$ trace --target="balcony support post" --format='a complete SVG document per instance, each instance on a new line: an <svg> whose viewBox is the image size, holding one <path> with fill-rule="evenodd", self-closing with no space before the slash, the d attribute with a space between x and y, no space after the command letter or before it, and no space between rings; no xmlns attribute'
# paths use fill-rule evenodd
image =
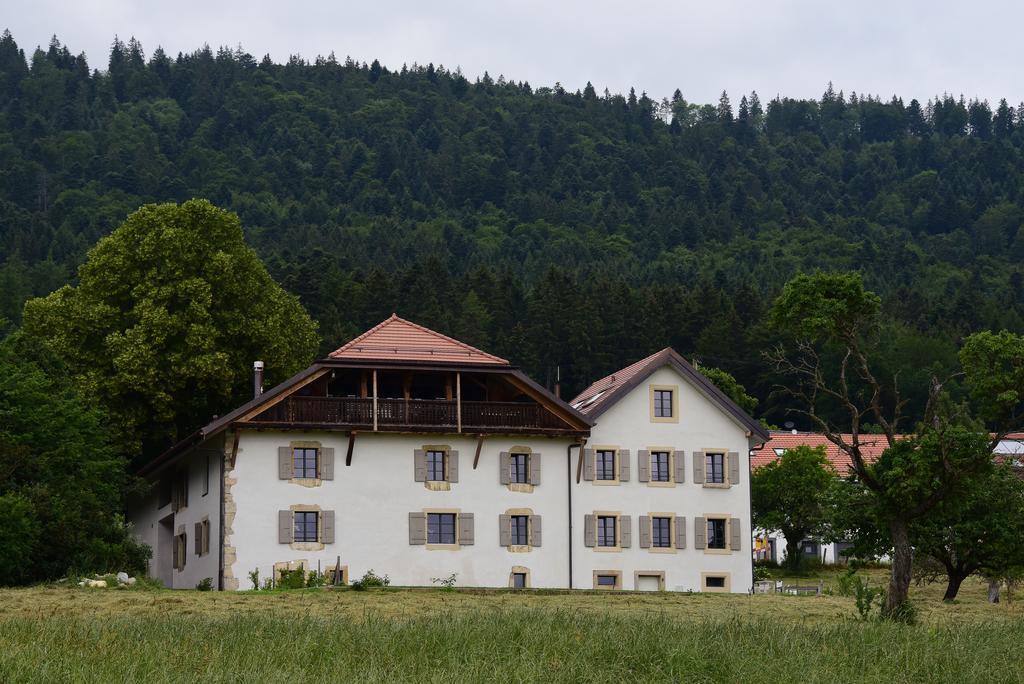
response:
<svg viewBox="0 0 1024 684"><path fill-rule="evenodd" d="M456 372L456 412L457 432L462 433L461 388L461 372Z"/></svg>
<svg viewBox="0 0 1024 684"><path fill-rule="evenodd" d="M373 430L378 432L378 385L377 370L374 368L372 377L373 393Z"/></svg>

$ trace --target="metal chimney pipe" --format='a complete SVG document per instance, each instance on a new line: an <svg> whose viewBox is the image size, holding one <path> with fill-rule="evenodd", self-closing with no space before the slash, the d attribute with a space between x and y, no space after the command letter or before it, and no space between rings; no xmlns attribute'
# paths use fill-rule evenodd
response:
<svg viewBox="0 0 1024 684"><path fill-rule="evenodd" d="M253 362L254 378L254 398L257 398L262 395L263 391L264 362L258 360Z"/></svg>

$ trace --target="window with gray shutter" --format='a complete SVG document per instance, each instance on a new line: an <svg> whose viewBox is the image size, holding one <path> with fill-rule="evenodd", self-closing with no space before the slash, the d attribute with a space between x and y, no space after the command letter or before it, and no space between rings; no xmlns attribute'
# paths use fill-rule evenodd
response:
<svg viewBox="0 0 1024 684"><path fill-rule="evenodd" d="M292 450L290 446L280 446L278 449L278 453L279 479L292 479Z"/></svg>
<svg viewBox="0 0 1024 684"><path fill-rule="evenodd" d="M422 512L409 512L409 545L424 545L426 542L426 514Z"/></svg>
<svg viewBox="0 0 1024 684"><path fill-rule="evenodd" d="M645 483L650 481L650 456L648 450L638 450L638 482Z"/></svg>
<svg viewBox="0 0 1024 684"><path fill-rule="evenodd" d="M639 548L651 548L651 518L648 516L640 516L639 521Z"/></svg>
<svg viewBox="0 0 1024 684"><path fill-rule="evenodd" d="M620 449L618 453L619 463L619 482L628 482L630 478L630 470L631 454L629 449Z"/></svg>
<svg viewBox="0 0 1024 684"><path fill-rule="evenodd" d="M686 519L684 516L676 517L676 537L675 544L677 549L686 549Z"/></svg>
<svg viewBox="0 0 1024 684"><path fill-rule="evenodd" d="M537 452L533 452L528 456L529 468L529 483L532 485L539 485L541 482L541 454Z"/></svg>
<svg viewBox="0 0 1024 684"><path fill-rule="evenodd" d="M324 480L334 480L334 464L335 460L334 455L334 448L322 448L321 451L320 478Z"/></svg>
<svg viewBox="0 0 1024 684"><path fill-rule="evenodd" d="M730 534L730 550L737 551L741 550L741 529L740 520L737 518L731 518L729 522Z"/></svg>
<svg viewBox="0 0 1024 684"><path fill-rule="evenodd" d="M584 449L584 458L583 479L589 481L594 480L595 462L594 449Z"/></svg>
<svg viewBox="0 0 1024 684"><path fill-rule="evenodd" d="M685 453L681 450L676 450L674 453L674 474L676 483L685 483Z"/></svg>
<svg viewBox="0 0 1024 684"><path fill-rule="evenodd" d="M525 546L529 544L529 516L525 515L511 515L511 541L513 546Z"/></svg>
<svg viewBox="0 0 1024 684"><path fill-rule="evenodd" d="M625 515L619 517L619 546L622 548L630 548L631 544L631 516Z"/></svg>
<svg viewBox="0 0 1024 684"><path fill-rule="evenodd" d="M694 484L705 484L705 475L704 471L705 463L705 453L702 451L697 451L693 455Z"/></svg>
<svg viewBox="0 0 1024 684"><path fill-rule="evenodd" d="M740 480L739 457L738 452L728 452L729 484L734 485L739 484Z"/></svg>
<svg viewBox="0 0 1024 684"><path fill-rule="evenodd" d="M458 532L458 543L461 545L474 545L475 541L474 518L474 513L460 513L458 516L459 531Z"/></svg>
<svg viewBox="0 0 1024 684"><path fill-rule="evenodd" d="M427 472L425 451L421 449L416 449L414 452L414 477L416 482L425 482L427 477Z"/></svg>
<svg viewBox="0 0 1024 684"><path fill-rule="evenodd" d="M592 514L585 515L584 524L584 543L586 547L592 547L596 546L596 516Z"/></svg>
<svg viewBox="0 0 1024 684"><path fill-rule="evenodd" d="M322 525L320 542L324 544L331 544L335 543L335 511L332 510L322 511Z"/></svg>
<svg viewBox="0 0 1024 684"><path fill-rule="evenodd" d="M651 451L649 458L650 468L649 477L650 481L655 482L668 483L672 481L671 464L671 452L667 451Z"/></svg>
<svg viewBox="0 0 1024 684"><path fill-rule="evenodd" d="M651 531L651 547L656 548L668 549L673 547L673 541L671 537L671 530L672 518L663 516L657 516L650 519Z"/></svg>
<svg viewBox="0 0 1024 684"><path fill-rule="evenodd" d="M292 543L294 533L293 518L292 511L288 510L279 510L278 521L279 543Z"/></svg>
<svg viewBox="0 0 1024 684"><path fill-rule="evenodd" d="M694 517L694 549L702 550L706 548L706 536L707 532L706 525L706 519L703 517Z"/></svg>
<svg viewBox="0 0 1024 684"><path fill-rule="evenodd" d="M530 530L530 542L532 547L541 547L542 543L541 515L531 515L529 520Z"/></svg>

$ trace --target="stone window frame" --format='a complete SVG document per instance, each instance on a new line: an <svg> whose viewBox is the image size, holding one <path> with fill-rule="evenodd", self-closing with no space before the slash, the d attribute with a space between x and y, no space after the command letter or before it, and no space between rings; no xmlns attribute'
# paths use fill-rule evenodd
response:
<svg viewBox="0 0 1024 684"><path fill-rule="evenodd" d="M680 451L674 447L663 445L646 446L645 450L647 452L649 476L652 471L651 464L653 463L652 454L656 452L667 452L669 457L669 464L668 471L669 477L668 481L654 481L650 476L648 480L645 484L649 487L662 488L672 488L677 486L676 477L676 451Z"/></svg>
<svg viewBox="0 0 1024 684"><path fill-rule="evenodd" d="M307 487L317 487L321 486L324 480L322 478L323 471L322 470L323 446L321 442L316 440L294 440L289 442L288 447L291 453L291 458L290 458L292 477L286 481L289 483ZM295 450L299 448L304 449L316 449L316 478L303 478L295 477L295 466L294 468Z"/></svg>
<svg viewBox="0 0 1024 684"><path fill-rule="evenodd" d="M732 519L732 515L723 513L705 513L703 516L705 527L705 546L703 550L705 554L716 555L730 555L734 553L739 553L732 550L730 546ZM708 545L707 532L707 523L714 519L720 519L724 521L724 534L725 544L724 548L712 548Z"/></svg>
<svg viewBox="0 0 1024 684"><path fill-rule="evenodd" d="M289 506L289 510L293 513L292 519L293 541L288 545L292 550L305 551L318 551L326 549L326 544L322 541L324 525L323 516L324 510L318 505L297 504ZM318 513L317 522L317 542L298 542L294 541L294 512L314 512Z"/></svg>
<svg viewBox="0 0 1024 684"><path fill-rule="evenodd" d="M533 549L534 535L534 531L531 519L535 514L531 508L512 508L504 511L503 515L514 516L525 516L527 519L527 543L523 545L512 544L504 548L509 552L514 553L530 553Z"/></svg>
<svg viewBox="0 0 1024 684"><path fill-rule="evenodd" d="M512 567L509 574L508 583L509 588L513 589L517 589L514 582L516 573L525 575L524 581L525 580L523 589L532 588L531 574L530 569L524 566L517 566Z"/></svg>
<svg viewBox="0 0 1024 684"><path fill-rule="evenodd" d="M678 514L674 512L650 512L646 514L651 519L651 546L647 549L650 553L665 554L675 554L677 551L676 545L677 521ZM654 518L669 518L669 546L665 547L655 547L653 536L653 522Z"/></svg>
<svg viewBox="0 0 1024 684"><path fill-rule="evenodd" d="M701 592L714 593L731 593L731 573L727 572L701 572ZM722 578L724 581L724 587L707 587L707 580L710 578Z"/></svg>
<svg viewBox="0 0 1024 684"><path fill-rule="evenodd" d="M622 590L622 570L597 570L595 569L592 576L593 580L593 589L597 590L607 591ZM597 582L600 576L611 576L615 577L615 584L610 587L605 585L601 585Z"/></svg>
<svg viewBox="0 0 1024 684"><path fill-rule="evenodd" d="M666 591L666 587L665 570L636 570L634 573L634 590L639 592L640 577L647 577L654 576L658 578L659 584L658 592L662 592Z"/></svg>
<svg viewBox="0 0 1024 684"><path fill-rule="evenodd" d="M459 515L463 512L459 508L424 508L420 510L425 516L424 528L426 539L423 546L428 550L455 551L462 549L459 536ZM454 535L455 543L451 544L443 543L433 543L429 542L429 514L454 514Z"/></svg>
<svg viewBox="0 0 1024 684"><path fill-rule="evenodd" d="M451 491L450 469L452 446L445 444L424 444L419 447L423 451L424 457L424 464L427 465L427 454L432 451L435 452L443 452L443 462L444 480L429 480L429 466L423 484L425 488L431 491Z"/></svg>
<svg viewBox="0 0 1024 684"><path fill-rule="evenodd" d="M509 473L509 482L506 486L509 491L525 493L532 493L537 485L530 482L530 474L534 452L531 447L523 445L514 445L507 450L511 461L511 456L519 454L526 455L526 468L527 482L523 483L512 482L511 473Z"/></svg>
<svg viewBox="0 0 1024 684"><path fill-rule="evenodd" d="M649 392L649 418L652 423L679 423L679 405L680 401L679 392L679 385L659 384L652 384L648 386ZM655 416L655 391L672 391L672 416Z"/></svg>
<svg viewBox="0 0 1024 684"><path fill-rule="evenodd" d="M617 445L595 445L592 447L594 459L594 468L592 484L600 486L619 486L621 483L620 479L621 465L621 447ZM606 452L610 451L613 452L613 463L612 468L614 477L611 479L598 479L598 456L601 451Z"/></svg>

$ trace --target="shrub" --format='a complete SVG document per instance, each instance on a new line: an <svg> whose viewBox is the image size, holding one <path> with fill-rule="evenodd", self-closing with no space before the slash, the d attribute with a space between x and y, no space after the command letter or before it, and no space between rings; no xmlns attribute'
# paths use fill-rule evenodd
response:
<svg viewBox="0 0 1024 684"><path fill-rule="evenodd" d="M281 569L278 573L278 577L276 587L280 589L300 589L305 587L305 568L301 567L292 570L286 569Z"/></svg>
<svg viewBox="0 0 1024 684"><path fill-rule="evenodd" d="M382 577L375 574L373 569L369 569L362 578L351 583L351 588L359 592L371 587L386 587L390 585L390 579L386 574Z"/></svg>
<svg viewBox="0 0 1024 684"><path fill-rule="evenodd" d="M457 573L452 572L449 576L442 578L432 578L431 582L435 584L441 584L441 591L452 591L456 585Z"/></svg>
<svg viewBox="0 0 1024 684"><path fill-rule="evenodd" d="M257 591L260 589L259 576L259 569L257 568L248 573L248 577L253 586L251 590Z"/></svg>
<svg viewBox="0 0 1024 684"><path fill-rule="evenodd" d="M196 591L212 591L213 587L213 582L212 578L206 577L201 580L196 586Z"/></svg>

